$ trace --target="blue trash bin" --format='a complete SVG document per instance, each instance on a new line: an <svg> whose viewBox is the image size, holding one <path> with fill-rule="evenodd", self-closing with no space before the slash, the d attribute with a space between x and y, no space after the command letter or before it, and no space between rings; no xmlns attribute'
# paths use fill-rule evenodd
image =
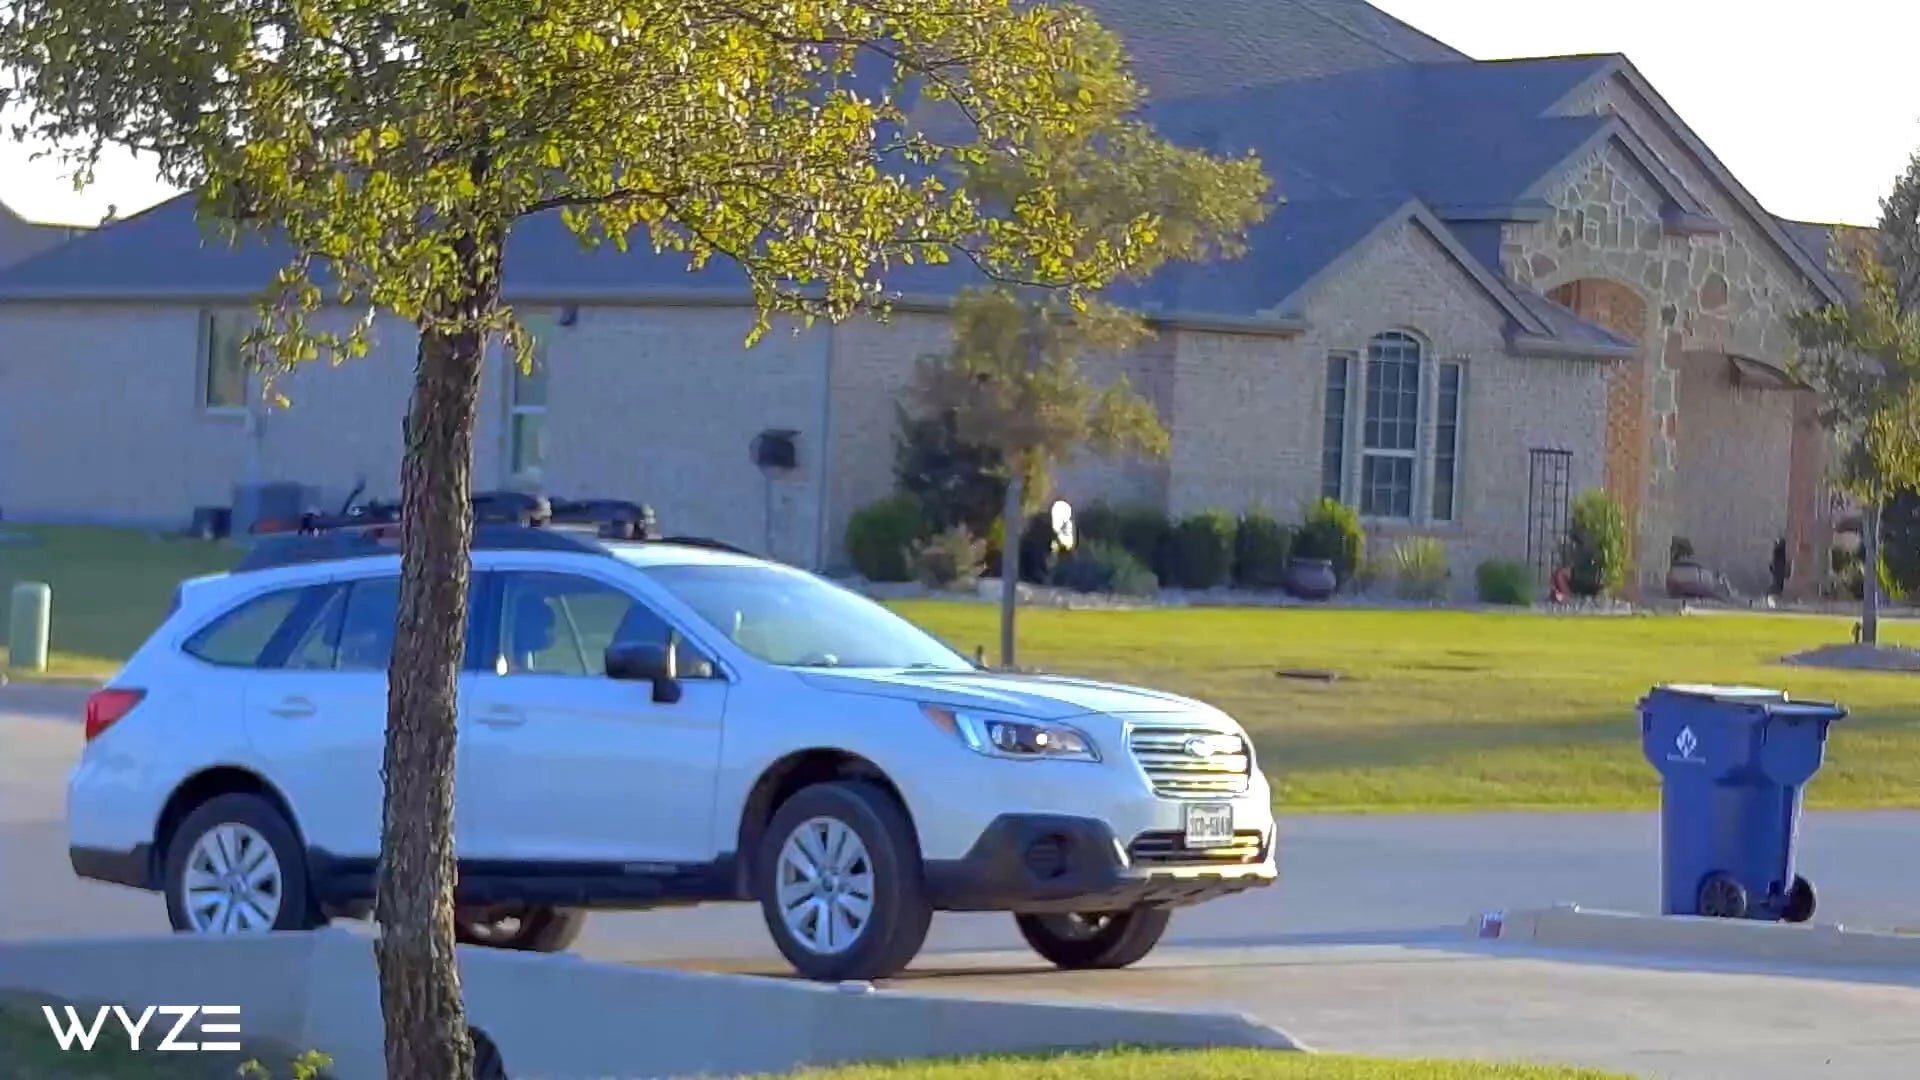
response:
<svg viewBox="0 0 1920 1080"><path fill-rule="evenodd" d="M1848 714L1835 704L1793 701L1784 692L1742 687L1664 686L1652 689L1640 704L1643 752L1662 777L1662 910L1666 914L1797 922L1810 920L1817 900L1812 885L1794 870L1803 787L1821 768L1830 724Z"/></svg>

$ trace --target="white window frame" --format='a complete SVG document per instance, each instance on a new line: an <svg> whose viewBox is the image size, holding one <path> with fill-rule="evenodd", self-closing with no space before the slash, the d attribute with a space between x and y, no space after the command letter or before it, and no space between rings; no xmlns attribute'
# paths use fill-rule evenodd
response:
<svg viewBox="0 0 1920 1080"><path fill-rule="evenodd" d="M196 404L199 412L209 417L244 417L250 414L254 388L254 373L248 364L240 344L251 330L246 317L230 310L201 310L196 373ZM241 384L239 400L233 403L219 403L212 401L214 377L223 347L223 328L231 324L240 331L232 344L240 366Z"/></svg>
<svg viewBox="0 0 1920 1080"><path fill-rule="evenodd" d="M513 353L507 350L504 355L505 379L505 462L507 475L515 482L537 482L544 478L546 463L551 368L548 362L548 345L557 323L550 316L530 315L522 319L526 330L533 340L530 361L532 368L545 381L538 403L520 401L520 395L525 378ZM521 462L523 451L520 422L522 417L538 417L540 431L538 460L524 467Z"/></svg>
<svg viewBox="0 0 1920 1080"><path fill-rule="evenodd" d="M1424 401L1430 381L1427 377L1430 349L1424 339L1404 330L1388 330L1370 337L1362 362L1362 390L1358 406L1358 452L1356 466L1355 503L1363 518L1384 522L1408 523L1424 520L1422 503L1427 486L1423 481L1426 442L1424 428L1428 412ZM1368 415L1369 402L1373 395L1377 366L1388 362L1406 364L1404 355L1389 360L1381 355L1383 343L1397 346L1411 345L1413 352L1414 439L1412 448L1371 446L1367 430L1370 423L1386 423L1385 415L1374 421ZM1407 514L1376 512L1368 507L1367 469L1369 460L1409 462ZM1396 388L1396 396L1405 397L1404 384ZM1392 421L1396 426L1405 419L1396 413Z"/></svg>

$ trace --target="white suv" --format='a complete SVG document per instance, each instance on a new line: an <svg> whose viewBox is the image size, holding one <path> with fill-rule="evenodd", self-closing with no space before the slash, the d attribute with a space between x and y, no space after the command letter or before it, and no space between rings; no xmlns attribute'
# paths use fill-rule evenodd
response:
<svg viewBox="0 0 1920 1080"><path fill-rule="evenodd" d="M1158 943L1173 909L1271 883L1276 876L1270 790L1241 726L1209 705L1168 694L1076 679L986 671L882 606L800 570L712 547L607 541L558 529L480 526L476 534L468 650L460 682L455 828L462 940L528 950L562 950L576 937L586 911L758 900L773 938L797 971L814 979L883 978L904 969L922 946L933 911L1009 910L1037 953L1068 969L1134 964ZM362 534L288 538L257 547L235 572L184 582L166 621L86 708L86 749L69 782L68 819L72 867L82 876L162 892L174 927L203 934L302 929L369 911L381 829L386 677L396 607L398 559L379 537Z"/></svg>

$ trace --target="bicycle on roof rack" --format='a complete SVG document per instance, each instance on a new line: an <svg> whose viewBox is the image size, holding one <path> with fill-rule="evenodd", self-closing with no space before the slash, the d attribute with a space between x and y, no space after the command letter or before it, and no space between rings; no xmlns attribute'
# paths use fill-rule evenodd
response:
<svg viewBox="0 0 1920 1080"><path fill-rule="evenodd" d="M642 503L612 498L554 499L517 492L481 492L469 499L474 523L474 550L548 550L607 555L606 541L662 543L750 556L754 553L720 540L695 536L661 536L653 509ZM357 486L336 514L309 512L303 516L297 531L263 536L234 567L236 573L301 563L395 554L401 539L402 510L398 502L359 499L365 484Z"/></svg>

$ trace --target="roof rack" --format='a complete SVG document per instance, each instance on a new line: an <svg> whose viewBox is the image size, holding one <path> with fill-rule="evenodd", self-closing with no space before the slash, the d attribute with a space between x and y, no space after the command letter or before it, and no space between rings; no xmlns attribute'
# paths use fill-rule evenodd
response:
<svg viewBox="0 0 1920 1080"><path fill-rule="evenodd" d="M400 534L398 522L371 522L356 526L343 526L300 534L284 534L260 540L234 566L233 573L245 573L294 565L395 554L399 552ZM475 525L472 547L473 551L538 550L609 556L610 552L594 531L571 527L483 523Z"/></svg>

